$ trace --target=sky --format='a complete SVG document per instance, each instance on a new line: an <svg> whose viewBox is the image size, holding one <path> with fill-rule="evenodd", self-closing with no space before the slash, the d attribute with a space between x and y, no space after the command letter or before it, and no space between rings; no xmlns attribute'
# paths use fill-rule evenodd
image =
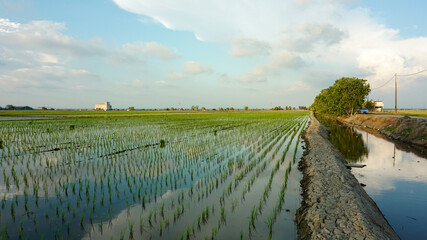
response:
<svg viewBox="0 0 427 240"><path fill-rule="evenodd" d="M168 107L189 108L193 105L209 108L229 107L270 108L277 106L309 106L321 89L328 88L340 77L354 77L366 79L372 88L369 98L383 100L386 108L394 108L394 74L398 73L398 108L427 108L427 71L412 76L403 76L427 69L427 19L425 15L427 1L369 0L144 0L96 0L90 1L74 0L0 0L0 105L64 108L93 108L94 104L110 101L114 108L164 108Z"/></svg>

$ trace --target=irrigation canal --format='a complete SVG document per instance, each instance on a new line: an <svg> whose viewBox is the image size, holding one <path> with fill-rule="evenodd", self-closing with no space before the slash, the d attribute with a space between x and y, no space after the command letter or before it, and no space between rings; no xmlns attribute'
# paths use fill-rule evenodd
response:
<svg viewBox="0 0 427 240"><path fill-rule="evenodd" d="M353 168L352 172L361 184L365 185L365 190L377 204L390 224L402 239L427 239L427 232L425 226L427 226L427 160L425 156L418 155L408 150L408 146L397 145L381 136L372 134L362 130L333 123L320 119L330 130L331 141L336 148L340 150L346 160L350 163L366 164L367 166L363 168Z"/></svg>

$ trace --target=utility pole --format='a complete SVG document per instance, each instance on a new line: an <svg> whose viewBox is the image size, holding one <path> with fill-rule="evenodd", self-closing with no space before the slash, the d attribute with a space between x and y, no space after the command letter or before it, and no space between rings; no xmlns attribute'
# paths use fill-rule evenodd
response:
<svg viewBox="0 0 427 240"><path fill-rule="evenodd" d="M397 114L397 73L395 73L395 114Z"/></svg>

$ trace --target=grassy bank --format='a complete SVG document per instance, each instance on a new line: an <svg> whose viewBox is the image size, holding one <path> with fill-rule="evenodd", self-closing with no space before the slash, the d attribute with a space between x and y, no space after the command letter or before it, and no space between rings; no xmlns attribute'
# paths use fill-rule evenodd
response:
<svg viewBox="0 0 427 240"><path fill-rule="evenodd" d="M395 115L403 115L410 116L423 117L427 117L427 110L398 110L396 114L394 110L386 110L382 113L375 113L378 114Z"/></svg>

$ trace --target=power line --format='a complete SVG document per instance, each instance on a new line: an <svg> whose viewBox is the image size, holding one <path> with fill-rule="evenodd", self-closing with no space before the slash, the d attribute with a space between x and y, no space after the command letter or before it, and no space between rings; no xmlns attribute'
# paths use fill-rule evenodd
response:
<svg viewBox="0 0 427 240"><path fill-rule="evenodd" d="M402 77L410 76L422 73L423 72L427 71L427 69L417 72L409 74L403 75L396 75Z"/></svg>
<svg viewBox="0 0 427 240"><path fill-rule="evenodd" d="M398 75L396 76L403 77L404 77L416 75L427 71L427 69L424 69L424 70L417 72L409 74L406 74ZM385 86L395 78L395 75L394 75L389 79L391 80L389 80L382 85L378 87L372 88L370 89L373 90L378 89L383 87Z"/></svg>
<svg viewBox="0 0 427 240"><path fill-rule="evenodd" d="M373 90L381 88L385 86L391 81L393 80L395 76L394 75L390 78L391 79L387 81L387 82L380 86L375 88L371 88L371 90Z"/></svg>

